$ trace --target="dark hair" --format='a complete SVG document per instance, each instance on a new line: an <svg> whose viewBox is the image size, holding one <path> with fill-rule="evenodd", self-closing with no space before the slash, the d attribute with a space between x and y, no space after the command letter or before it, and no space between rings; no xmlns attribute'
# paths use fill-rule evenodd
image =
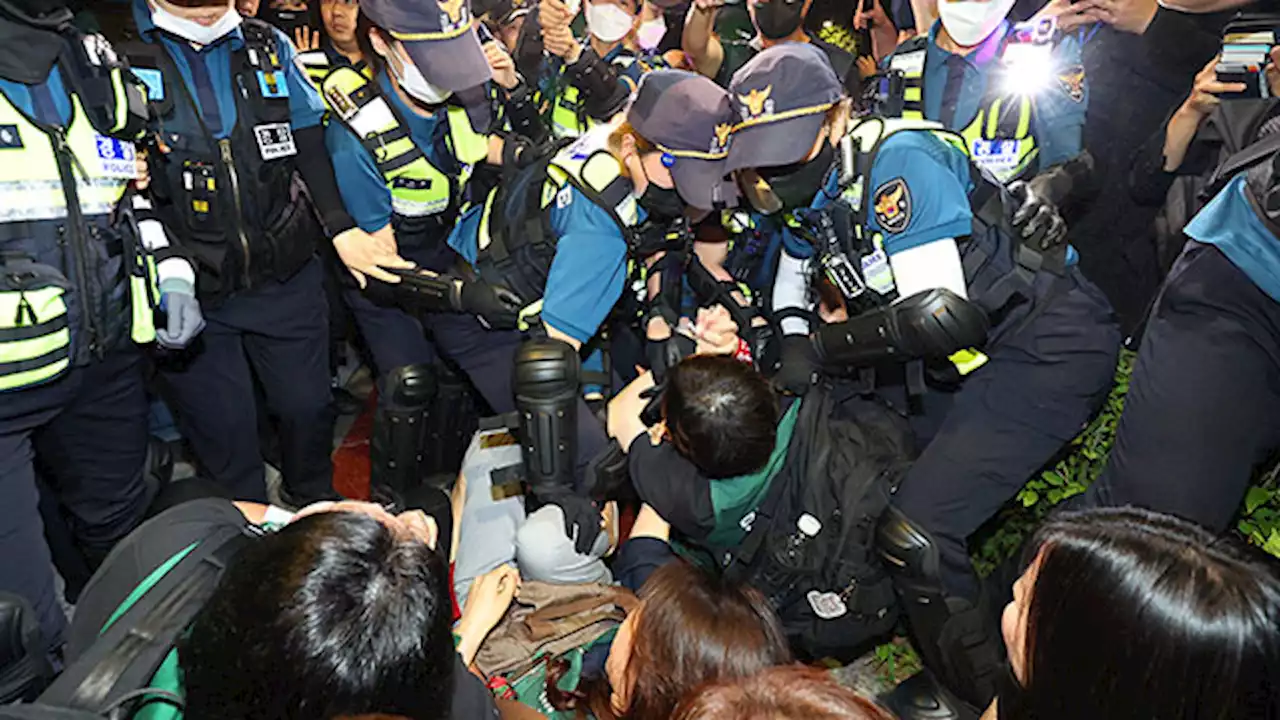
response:
<svg viewBox="0 0 1280 720"><path fill-rule="evenodd" d="M800 665L791 665L769 669L754 676L708 683L688 694L673 715L673 720L892 720L892 716L874 703L839 685L828 672Z"/></svg>
<svg viewBox="0 0 1280 720"><path fill-rule="evenodd" d="M724 582L719 577L682 561L674 561L656 571L641 589L641 604L633 631L633 644L625 672L629 689L629 706L623 717L629 720L667 720L685 693L702 683L718 679L746 677L772 666L791 662L792 657L780 624L765 598L753 588ZM597 686L591 694L591 707L597 718L613 718L606 685L602 693Z"/></svg>
<svg viewBox="0 0 1280 720"><path fill-rule="evenodd" d="M777 397L767 380L749 365L727 356L700 355L687 358L668 371L663 403L663 414L670 437L677 450L695 464L704 476L714 479L734 477L758 471L767 463L775 445L779 410Z"/></svg>
<svg viewBox="0 0 1280 720"><path fill-rule="evenodd" d="M1138 509L1107 509L1059 515L1039 530L1032 547L1040 563L1027 611L1025 688L1015 687L1000 697L1001 718L1045 720L1172 718L1227 719L1280 718L1280 587L1273 560L1230 539L1219 538L1188 522Z"/></svg>
<svg viewBox="0 0 1280 720"><path fill-rule="evenodd" d="M451 635L451 607L445 563L437 553L416 540L399 538L374 518L357 513L333 512L309 516L253 543L233 560L209 601L179 645L188 720L226 719L328 718L376 713L425 720L449 717L456 660Z"/></svg>

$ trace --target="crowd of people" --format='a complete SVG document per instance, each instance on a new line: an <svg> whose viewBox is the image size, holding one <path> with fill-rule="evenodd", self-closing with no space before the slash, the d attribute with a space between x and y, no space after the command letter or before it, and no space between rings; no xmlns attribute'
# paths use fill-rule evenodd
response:
<svg viewBox="0 0 1280 720"><path fill-rule="evenodd" d="M117 8L58 0L0 0L0 535L0 703L0 717L260 718L851 719L1280 718L1280 570L1275 559L1229 534L1251 481L1280 443L1280 6L1243 0L410 0L129 0ZM1124 346L1137 353L1114 446L1099 479L1053 512L1005 565L980 578L969 541L1099 413ZM339 398L335 356L349 344L374 377L367 491L343 498L334 487L334 432ZM860 697L824 669L853 659L905 632L925 669L878 697ZM170 411L197 477L173 481L150 437L157 406Z"/></svg>

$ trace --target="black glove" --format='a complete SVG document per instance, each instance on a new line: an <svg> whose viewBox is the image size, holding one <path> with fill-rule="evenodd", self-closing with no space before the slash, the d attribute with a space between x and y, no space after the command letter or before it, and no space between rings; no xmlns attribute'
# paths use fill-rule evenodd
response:
<svg viewBox="0 0 1280 720"><path fill-rule="evenodd" d="M477 315L491 329L516 329L519 313L525 305L516 294L504 286L490 284L482 281L463 281L458 300L458 310L465 313Z"/></svg>
<svg viewBox="0 0 1280 720"><path fill-rule="evenodd" d="M802 397L815 382L817 371L817 361L810 338L806 335L786 335L781 340L781 363L778 372L773 376L772 381L775 387L784 392Z"/></svg>
<svg viewBox="0 0 1280 720"><path fill-rule="evenodd" d="M666 340L648 340L646 344L646 359L650 369L653 373L656 381L661 382L669 370L685 358L696 353L696 341L686 336L676 332L672 329L672 335Z"/></svg>
<svg viewBox="0 0 1280 720"><path fill-rule="evenodd" d="M558 506L564 514L566 536L574 542L575 551L582 556L590 554L602 529L603 521L600 506L589 498L582 497L567 490L553 490L537 496L546 504Z"/></svg>
<svg viewBox="0 0 1280 720"><path fill-rule="evenodd" d="M1029 241L1032 246L1040 250L1048 250L1062 243L1066 239L1067 227L1055 204L1033 190L1029 183L1022 181L1011 183L1008 188L1017 203L1012 219L1013 229L1025 240Z"/></svg>

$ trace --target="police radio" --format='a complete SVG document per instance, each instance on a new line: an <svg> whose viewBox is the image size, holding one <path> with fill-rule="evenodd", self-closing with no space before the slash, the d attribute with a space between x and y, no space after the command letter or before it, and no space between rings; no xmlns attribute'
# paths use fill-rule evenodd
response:
<svg viewBox="0 0 1280 720"><path fill-rule="evenodd" d="M856 101L854 109L857 115L878 115L884 117L902 117L905 100L906 80L903 71L898 69L890 69L867 78L863 83L861 95Z"/></svg>
<svg viewBox="0 0 1280 720"><path fill-rule="evenodd" d="M818 254L819 264L825 276L839 291L846 301L851 301L861 296L866 290L866 284L853 266L844 250L830 212L822 209L807 209L794 212L798 225L795 230L815 247Z"/></svg>

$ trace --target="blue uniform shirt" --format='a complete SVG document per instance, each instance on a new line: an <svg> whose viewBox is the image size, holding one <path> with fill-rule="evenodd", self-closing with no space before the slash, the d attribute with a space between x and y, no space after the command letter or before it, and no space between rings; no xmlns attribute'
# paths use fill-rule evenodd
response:
<svg viewBox="0 0 1280 720"><path fill-rule="evenodd" d="M970 236L973 230L973 216L969 196L973 189L969 161L963 152L926 132L904 131L893 134L881 144L870 174L871 197L866 216L869 229L882 234L884 252L889 256L938 240ZM799 258L810 258L815 252L810 244L783 227L777 242L789 255ZM824 207L836 191L836 176L834 172L829 178L824 192L818 195L811 207ZM1078 260L1074 248L1068 248L1067 263L1073 264Z"/></svg>
<svg viewBox="0 0 1280 720"><path fill-rule="evenodd" d="M1280 244L1253 211L1245 194L1245 175L1237 176L1200 211L1185 228L1185 234L1200 242L1214 245L1257 286L1274 300L1280 301Z"/></svg>
<svg viewBox="0 0 1280 720"><path fill-rule="evenodd" d="M160 42L176 66L207 127L216 139L227 138L238 121L233 91L234 83L231 74L231 54L244 47L244 36L239 28L212 44L196 50L190 43L173 37L155 26L145 0L135 0L133 11L140 36L148 43ZM296 53L291 42L279 29L273 29L288 93L292 128L296 130L319 125L325 113L325 106L318 92L295 60Z"/></svg>
<svg viewBox="0 0 1280 720"><path fill-rule="evenodd" d="M18 110L44 124L66 127L71 123L72 104L56 64L45 81L36 85L26 85L0 78L0 91Z"/></svg>
<svg viewBox="0 0 1280 720"><path fill-rule="evenodd" d="M551 230L559 240L544 292L542 315L543 321L583 343L593 337L623 292L627 273L627 245L619 228L607 213L570 186L567 193L562 191L549 209ZM461 219L449 237L449 244L470 263L475 264L478 250L478 236L482 207L475 207Z"/></svg>
<svg viewBox="0 0 1280 720"><path fill-rule="evenodd" d="M326 144L332 158L339 189L348 212L362 230L372 233L386 226L393 218L392 195L372 156L360 143L354 134L339 122L331 121L326 128ZM430 117L421 116L406 104L392 86L384 69L375 79L383 95L407 125L413 142L426 156L428 162L445 174L456 175L460 170L455 159L448 155L444 147L444 137L448 130L447 114L442 111Z"/></svg>
<svg viewBox="0 0 1280 720"><path fill-rule="evenodd" d="M961 131L974 121L990 82L999 82L992 75L999 67L1000 48L1011 27L1007 22L975 50L966 56L954 55L938 46L936 39L940 26L940 20L931 29L926 53L923 98L925 117L956 131ZM1061 36L1053 53L1053 77L1036 79L1042 84L1033 97L1035 112L1034 134L1040 153L1038 162L1041 169L1066 161L1080 154L1083 149L1083 131L1088 101L1088 87L1083 75L1081 36L1077 33Z"/></svg>

